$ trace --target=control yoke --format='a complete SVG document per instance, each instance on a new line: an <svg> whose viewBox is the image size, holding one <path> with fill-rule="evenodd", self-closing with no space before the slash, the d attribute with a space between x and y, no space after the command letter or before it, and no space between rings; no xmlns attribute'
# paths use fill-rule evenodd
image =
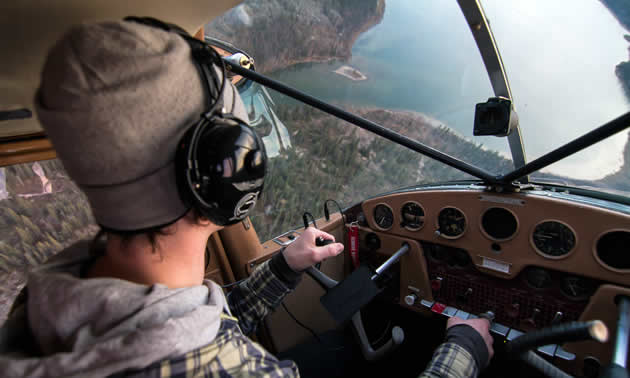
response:
<svg viewBox="0 0 630 378"><path fill-rule="evenodd" d="M377 360L393 350L404 341L404 331L398 326L393 327L391 339L378 349L374 350L367 337L359 309L371 301L382 290L374 283L377 278L400 259L410 249L408 244L404 243L402 247L378 268L373 275L369 268L363 266L356 270L340 283L327 276L315 267L310 267L306 271L327 293L321 298L321 302L338 322L342 322L350 318L356 336L361 348L365 360ZM320 246L332 243L332 240L319 239L315 243Z"/></svg>
<svg viewBox="0 0 630 378"><path fill-rule="evenodd" d="M605 369L600 377L607 378L627 378L629 375L628 371L626 367L628 351L628 347L630 332L630 298L621 295L620 297L616 298L619 314L617 329L614 347L614 352L611 365L610 365Z"/></svg>

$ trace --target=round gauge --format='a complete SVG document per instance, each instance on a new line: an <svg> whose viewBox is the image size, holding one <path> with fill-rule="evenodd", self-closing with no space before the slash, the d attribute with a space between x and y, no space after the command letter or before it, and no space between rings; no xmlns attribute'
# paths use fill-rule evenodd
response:
<svg viewBox="0 0 630 378"><path fill-rule="evenodd" d="M575 248L576 242L576 238L575 234L569 226L563 223L556 221L545 221L538 224L535 228L532 235L532 241L536 251L546 257L556 259L565 257Z"/></svg>
<svg viewBox="0 0 630 378"><path fill-rule="evenodd" d="M379 228L384 229L382 230L387 230L391 228L393 224L393 213L390 207L384 204L378 204L375 208L373 213L374 215L374 220Z"/></svg>
<svg viewBox="0 0 630 378"><path fill-rule="evenodd" d="M627 248L630 244L630 232L623 230L616 230L605 233L597 241L595 247L595 256L603 266L611 270L627 272L630 267L630 255L627 251Z"/></svg>
<svg viewBox="0 0 630 378"><path fill-rule="evenodd" d="M579 277L575 276L568 276L563 279L561 285L561 292L568 298L572 300L579 301L588 299L592 294L595 290L595 285L591 281L584 278Z"/></svg>
<svg viewBox="0 0 630 378"><path fill-rule="evenodd" d="M403 205L401 211L401 215L402 219L401 226L411 231L418 231L423 227L424 223L424 218L425 214L423 209L418 203L414 202L408 202Z"/></svg>
<svg viewBox="0 0 630 378"><path fill-rule="evenodd" d="M482 215L481 224L482 230L491 240L500 241L508 240L514 236L518 228L518 222L514 214L510 211L504 208L497 207L493 207L486 210Z"/></svg>
<svg viewBox="0 0 630 378"><path fill-rule="evenodd" d="M446 207L439 212L438 219L438 230L440 231L440 235L446 238L454 239L462 236L466 229L466 218L464 214L458 209L453 207Z"/></svg>
<svg viewBox="0 0 630 378"><path fill-rule="evenodd" d="M550 273L544 269L540 268L530 268L526 274L526 278L527 284L533 288L538 289L543 289L549 287L552 283L552 279Z"/></svg>

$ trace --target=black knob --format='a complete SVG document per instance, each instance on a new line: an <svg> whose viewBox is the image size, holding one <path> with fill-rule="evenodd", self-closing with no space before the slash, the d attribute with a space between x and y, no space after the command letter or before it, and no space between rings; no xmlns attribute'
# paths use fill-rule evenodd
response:
<svg viewBox="0 0 630 378"><path fill-rule="evenodd" d="M317 237L316 240L316 246L323 246L334 243L334 240L329 239L325 239L322 237Z"/></svg>
<svg viewBox="0 0 630 378"><path fill-rule="evenodd" d="M381 246L381 242L379 236L374 233L368 233L370 234L366 235L365 241L367 248L373 251L379 250Z"/></svg>

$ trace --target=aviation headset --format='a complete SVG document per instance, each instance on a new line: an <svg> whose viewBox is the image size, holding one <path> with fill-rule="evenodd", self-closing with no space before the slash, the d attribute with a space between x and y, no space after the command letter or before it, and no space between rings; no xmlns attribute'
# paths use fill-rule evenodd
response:
<svg viewBox="0 0 630 378"><path fill-rule="evenodd" d="M178 146L175 161L178 188L181 198L188 207L193 207L215 224L222 226L240 222L252 211L263 189L267 158L262 140L248 124L225 110L223 102L223 96L226 85L226 68L222 58L210 45L189 35L186 31L178 26L147 17L136 17L130 16L123 20L140 23L180 35L190 46L194 62L200 73L208 98L207 108L196 123L188 129ZM235 90L232 99L232 109L237 95ZM221 76L217 72L217 67Z"/></svg>

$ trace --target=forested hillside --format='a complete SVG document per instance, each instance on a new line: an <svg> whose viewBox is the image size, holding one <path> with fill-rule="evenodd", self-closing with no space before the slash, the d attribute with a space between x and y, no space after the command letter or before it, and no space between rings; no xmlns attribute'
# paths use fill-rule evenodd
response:
<svg viewBox="0 0 630 378"><path fill-rule="evenodd" d="M4 283L0 287L0 322L4 315L4 311L10 303L17 290L24 282L24 273L30 268L43 262L55 253L81 239L91 238L97 231L86 198L68 178L61 163L57 160L36 162L42 170L50 185L46 189L37 173L36 164L30 163L5 167L6 191L9 197L1 201L2 212L0 218L0 274Z"/></svg>
<svg viewBox="0 0 630 378"><path fill-rule="evenodd" d="M602 2L625 28L630 32L630 0L601 0ZM615 72L621 81L627 96L630 101L630 60L628 61L621 62L615 67ZM625 35L626 41L630 42L630 35ZM629 48L629 55L630 53L630 46Z"/></svg>
<svg viewBox="0 0 630 378"><path fill-rule="evenodd" d="M298 63L350 58L353 43L362 32L379 22L383 18L385 4L385 0L270 0L264 1L248 0L205 26L206 35L224 40L247 52L255 58L257 70L261 72L267 72L283 68Z"/></svg>
<svg viewBox="0 0 630 378"><path fill-rule="evenodd" d="M623 153L624 163L620 169L615 173L604 178L601 181L619 190L630 191L630 134ZM630 32L630 0L601 0L622 25ZM630 102L630 61L620 62L615 68L615 73L621 82L629 102ZM630 43L630 35L626 34L624 39ZM630 44L628 50L630 60Z"/></svg>
<svg viewBox="0 0 630 378"><path fill-rule="evenodd" d="M337 200L344 207L358 202L370 196L407 186L472 178L467 175L429 158L309 107L294 105L277 105L275 110L290 131L294 148L271 160L268 178L263 195L252 218L260 238L263 241L301 224L302 213L307 210L317 216L323 216L323 202L329 198ZM452 155L494 172L504 172L512 168L512 162L465 139L423 115L418 113L369 108L352 108L352 112L383 125Z"/></svg>

